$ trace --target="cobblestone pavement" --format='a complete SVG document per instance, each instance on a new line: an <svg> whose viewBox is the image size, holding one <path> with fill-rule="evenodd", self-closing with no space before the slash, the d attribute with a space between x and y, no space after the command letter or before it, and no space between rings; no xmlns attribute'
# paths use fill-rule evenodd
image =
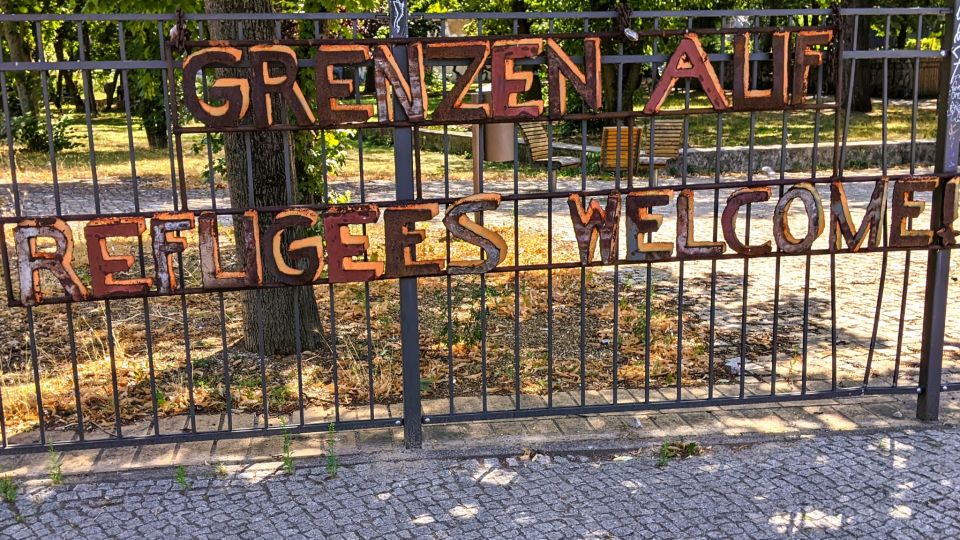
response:
<svg viewBox="0 0 960 540"><path fill-rule="evenodd" d="M517 537L555 538L636 537L774 538L779 536L937 538L954 537L960 530L956 483L960 469L953 450L960 447L960 427L937 427L928 429L830 435L817 438L707 449L706 454L658 467L655 447L629 454L593 456L535 455L532 461L511 458L472 460L407 460L385 455L371 463L343 466L335 478L329 479L323 462L300 462L291 477L279 472L276 464L230 469L218 478L212 467L186 470L187 489L178 484L171 469L82 478L54 488L45 481L25 486L15 503L0 505L0 535L12 537L137 537L148 538L228 537L253 538L326 537L349 538L385 537L484 538Z"/></svg>

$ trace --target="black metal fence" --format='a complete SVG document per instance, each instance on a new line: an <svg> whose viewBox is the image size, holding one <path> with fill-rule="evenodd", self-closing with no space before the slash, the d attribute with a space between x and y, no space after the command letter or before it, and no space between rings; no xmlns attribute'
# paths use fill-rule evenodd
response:
<svg viewBox="0 0 960 540"><path fill-rule="evenodd" d="M279 312L260 311L258 317L279 317L294 327L295 344L287 353L265 353L264 323L241 324L242 291L4 309L0 435L1 453L233 438L402 425L407 446L420 446L423 424L890 394L917 394L919 418L937 419L940 391L960 389L950 295L950 249L938 243L920 253L889 247L886 213L881 247L847 255L820 246L803 255L644 262L626 259L606 268L582 265L559 218L568 195L658 187L695 190L698 234L718 240L719 203L735 189L762 180L780 191L803 180L829 197L830 180L841 179L859 212L878 177L956 172L960 121L960 9L891 8L881 9L633 12L630 27L643 30L638 41L619 41L603 57L610 108L621 113L646 99L673 44L686 29L710 36L707 52L724 84L732 78L732 34L752 29L754 44L777 29L837 28L836 58L814 69L811 104L785 111L702 113L690 109L700 96L688 83L672 93L669 115L681 119L681 144L676 159L604 171L597 157L598 128L586 114L578 121L546 122L550 157L544 167L527 162L519 125L409 127L320 132L314 169L287 162L283 179L287 204L352 202L417 201L449 204L454 198L488 190L505 194L501 209L483 214L484 224L503 230L510 246L508 263L485 275L432 277L318 286ZM168 44L176 15L1 15L0 20L29 42L34 56L18 61L0 57L0 84L7 149L3 177L3 217L104 215L163 210L238 208L223 182L222 141L176 128L167 68L179 66ZM394 36L537 35L618 31L616 12L409 14L400 5L396 14L184 15L185 27L196 39L207 39L212 23L246 25L271 20L280 38L375 37L382 26ZM643 155L655 155L661 118L627 114L608 121L618 132L640 128ZM38 150L24 143L24 114L15 115L32 83L42 93L33 128L45 141ZM855 89L877 70L884 75L872 115L854 112ZM912 63L912 100L890 100L887 81L892 60L900 71ZM941 59L941 92L935 100L919 99L923 59ZM771 213L747 205L742 223L745 242L765 240L756 225ZM445 96L456 64L432 65L433 92ZM48 59L54 41L68 35L77 43L74 57ZM79 72L75 113L55 89ZM507 153L500 163L484 160L489 140L507 137ZM942 224L943 188L925 199L933 224ZM772 55L754 51L752 77L761 86ZM310 319L302 304L317 304L319 338L305 347ZM881 48L856 49L864 30L884 42ZM259 149L246 133L247 168L251 171ZM899 49L890 41L895 29L910 34ZM355 101L361 104L363 72L356 70ZM474 154L465 158L452 148L468 140ZM576 166L559 170L559 155L575 158ZM60 134L80 143L73 150L57 143ZM124 248L143 261L143 242ZM285 150L296 144L296 135L283 134ZM195 280L180 262L181 280ZM149 275L143 262L130 275ZM243 201L257 200L252 183ZM942 48L925 46L940 34Z"/></svg>

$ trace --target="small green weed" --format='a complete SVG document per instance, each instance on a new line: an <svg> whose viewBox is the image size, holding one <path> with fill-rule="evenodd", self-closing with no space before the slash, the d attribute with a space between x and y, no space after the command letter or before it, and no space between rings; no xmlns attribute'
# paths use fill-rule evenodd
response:
<svg viewBox="0 0 960 540"><path fill-rule="evenodd" d="M218 462L213 465L213 477L222 479L226 477L228 473L226 467L222 463Z"/></svg>
<svg viewBox="0 0 960 540"><path fill-rule="evenodd" d="M190 483L186 476L185 466L181 465L176 468L175 477L174 481L180 488L184 490L189 489Z"/></svg>
<svg viewBox="0 0 960 540"><path fill-rule="evenodd" d="M337 453L336 452L336 426L331 422L328 426L328 435L326 443L327 447L326 458L326 470L328 477L332 478L336 476L340 465Z"/></svg>
<svg viewBox="0 0 960 540"><path fill-rule="evenodd" d="M292 436L287 429L285 421L282 422L283 444L282 467L285 474L291 474L295 471L294 459L292 453Z"/></svg>
<svg viewBox="0 0 960 540"><path fill-rule="evenodd" d="M6 503L11 503L15 502L17 495L18 487L15 480L7 475L4 475L0 480L0 499Z"/></svg>
<svg viewBox="0 0 960 540"><path fill-rule="evenodd" d="M689 457L703 454L704 449L699 443L678 441L671 442L664 440L660 447L656 464L657 467L665 467L672 459L685 459Z"/></svg>
<svg viewBox="0 0 960 540"><path fill-rule="evenodd" d="M62 484L63 480L61 457L59 452L57 452L51 442L48 446L49 466L49 477L53 485L58 485Z"/></svg>

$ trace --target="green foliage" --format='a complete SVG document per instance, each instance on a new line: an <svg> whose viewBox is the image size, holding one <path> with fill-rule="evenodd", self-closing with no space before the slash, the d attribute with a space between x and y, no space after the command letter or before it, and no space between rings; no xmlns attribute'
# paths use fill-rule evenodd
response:
<svg viewBox="0 0 960 540"><path fill-rule="evenodd" d="M190 489L190 481L187 479L184 465L180 465L176 468L174 482L183 490Z"/></svg>
<svg viewBox="0 0 960 540"><path fill-rule="evenodd" d="M685 459L692 456L700 455L704 453L704 449L699 443L693 442L686 443L682 441L669 442L664 440L659 449L656 467L665 467L672 459Z"/></svg>
<svg viewBox="0 0 960 540"><path fill-rule="evenodd" d="M48 446L49 466L49 477L53 485L60 485L63 481L62 466L59 452L57 452L51 442Z"/></svg>
<svg viewBox="0 0 960 540"><path fill-rule="evenodd" d="M17 495L18 487L15 480L7 475L4 475L0 480L0 499L6 503L11 503L15 502Z"/></svg>
<svg viewBox="0 0 960 540"><path fill-rule="evenodd" d="M330 423L328 426L326 460L326 472L330 478L336 477L339 467L339 459L336 450L336 429L334 423Z"/></svg>
<svg viewBox="0 0 960 540"><path fill-rule="evenodd" d="M222 133L210 133L195 141L191 147L191 152L195 155L202 155L207 153L209 144L209 150L213 157L211 169L210 163L203 169L202 176L205 182L213 182L216 176L223 176L226 171L226 159L223 154L224 141Z"/></svg>
<svg viewBox="0 0 960 540"><path fill-rule="evenodd" d="M292 436L287 429L285 420L281 420L283 441L282 465L282 469L285 474L291 474L294 472L295 468L294 460L292 452Z"/></svg>
<svg viewBox="0 0 960 540"><path fill-rule="evenodd" d="M35 152L49 152L49 141L45 119L33 114L11 118L11 124L14 140L28 151ZM61 118L52 122L52 130L54 151L58 151L74 147L75 143L71 141L66 132L67 123Z"/></svg>
<svg viewBox="0 0 960 540"><path fill-rule="evenodd" d="M167 144L163 78L166 74L161 70L133 70L128 72L128 86L132 112L135 116L139 117L151 148L165 148ZM125 55L127 59L144 60L160 59L164 53L161 49L160 31L166 36L174 22L166 22L160 29L154 21L129 21L124 24ZM158 0L150 3L134 2L127 0L88 0L83 3L81 10L86 13L173 13L180 7L187 13L203 12L203 0L183 1ZM117 45L115 57L119 57L119 37L114 30L113 35L105 34L103 41L111 47ZM110 32L104 24L104 32Z"/></svg>
<svg viewBox="0 0 960 540"><path fill-rule="evenodd" d="M285 385L274 385L269 388L268 393L269 403L272 408L277 408L281 409L291 400L291 390Z"/></svg>
<svg viewBox="0 0 960 540"><path fill-rule="evenodd" d="M326 181L329 175L335 175L342 169L346 162L348 149L352 148L356 135L356 130L323 130L319 132L303 132L295 137L295 148L298 188L301 200L308 202L322 200Z"/></svg>
<svg viewBox="0 0 960 540"><path fill-rule="evenodd" d="M669 463L670 457L669 448L669 444L667 441L663 441L659 450L658 457L656 464L657 467L665 467Z"/></svg>

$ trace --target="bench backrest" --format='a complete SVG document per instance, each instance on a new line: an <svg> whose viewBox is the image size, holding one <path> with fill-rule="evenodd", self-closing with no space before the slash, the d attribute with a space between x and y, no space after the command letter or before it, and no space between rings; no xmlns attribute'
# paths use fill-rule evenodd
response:
<svg viewBox="0 0 960 540"><path fill-rule="evenodd" d="M640 151L640 144L642 137L642 129L636 125L632 129L627 126L618 127L604 127L602 131L601 144L601 169L606 170L614 170L618 168L624 171L628 170L627 162L628 156L631 163L636 164Z"/></svg>
<svg viewBox="0 0 960 540"><path fill-rule="evenodd" d="M658 118L653 121L653 153L654 157L672 159L677 158L679 152L683 145L683 120L679 118ZM646 152L649 152L649 140L645 145Z"/></svg>
<svg viewBox="0 0 960 540"><path fill-rule="evenodd" d="M549 149L548 134L542 122L521 122L519 124L522 136L526 142L530 152L532 162L548 161Z"/></svg>

